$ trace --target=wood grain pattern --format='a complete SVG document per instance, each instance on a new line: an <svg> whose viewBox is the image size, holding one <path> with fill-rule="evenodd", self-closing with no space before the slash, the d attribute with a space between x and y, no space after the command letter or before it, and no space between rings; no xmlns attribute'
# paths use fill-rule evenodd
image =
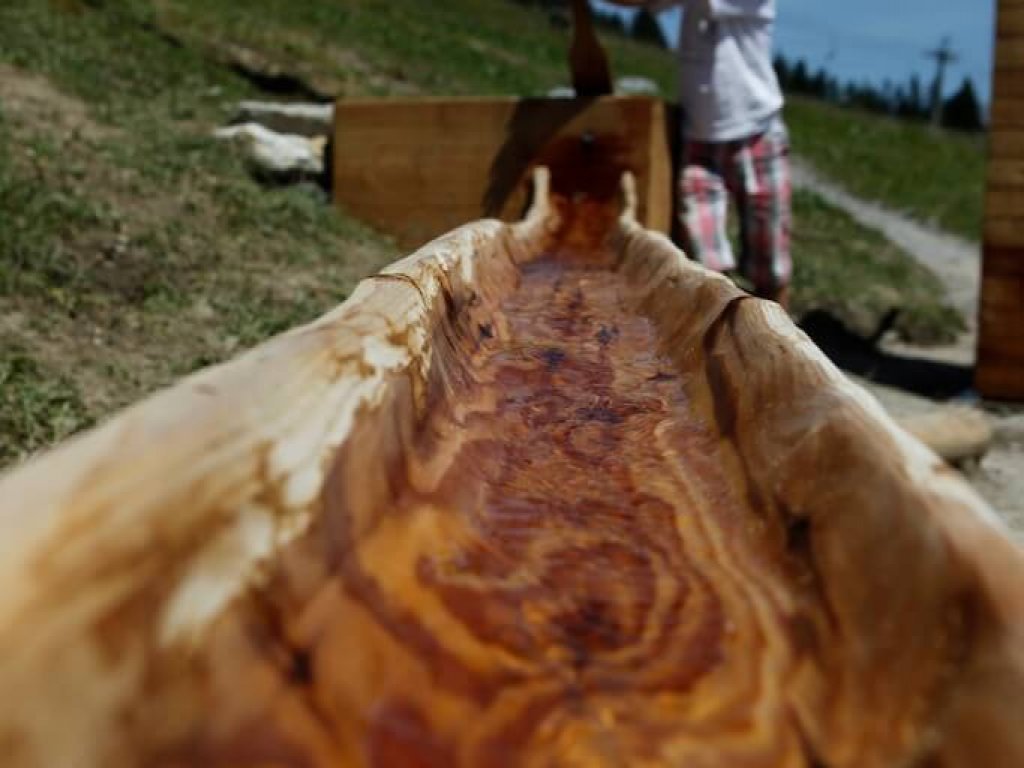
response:
<svg viewBox="0 0 1024 768"><path fill-rule="evenodd" d="M983 244L991 247L994 251L1004 253L1012 249L1014 250L1024 248L1024 218L1017 217L1001 218L990 217L986 216L983 233ZM987 250L984 254L985 261L989 258Z"/></svg>
<svg viewBox="0 0 1024 768"><path fill-rule="evenodd" d="M1007 4L1005 7L1001 7L997 17L997 36L1001 38L1011 38L1024 37L1024 7L1011 7Z"/></svg>
<svg viewBox="0 0 1024 768"><path fill-rule="evenodd" d="M641 191L640 220L648 227L667 233L672 222L673 192L665 105L654 99L634 97L605 97L597 99L475 99L407 101L339 101L336 106L333 164L333 194L337 204L397 238L404 247L416 247L466 221L490 216L511 222L519 219L526 208L532 169L565 157L566 144L582 145L585 136L588 155L615 153L619 172L633 172ZM554 169L556 183L573 183L579 176Z"/></svg>
<svg viewBox="0 0 1024 768"><path fill-rule="evenodd" d="M989 138L990 161L993 157L998 160L1019 160L1024 158L1024 130L1016 126L999 126L992 129ZM1024 70L1016 70L1006 75L1005 80L1019 81L1024 74ZM997 81L1002 78L1001 74L997 76ZM1005 86L1010 89L1015 86Z"/></svg>
<svg viewBox="0 0 1024 768"><path fill-rule="evenodd" d="M997 48L995 52L995 66L997 71L1019 69L1024 66L1024 36L1008 36L998 35L997 40Z"/></svg>
<svg viewBox="0 0 1024 768"><path fill-rule="evenodd" d="M1024 125L1024 99L1012 95L993 103L989 119L989 127L997 130L1008 129L1021 129ZM1020 42L1024 44L1024 36Z"/></svg>
<svg viewBox="0 0 1024 768"><path fill-rule="evenodd" d="M1007 159L997 165L990 167L988 174L988 180L990 184L998 188L1004 186L1021 188L1019 187L1024 187L1024 161ZM1024 115L1024 108L1020 111Z"/></svg>
<svg viewBox="0 0 1024 768"><path fill-rule="evenodd" d="M994 79L999 81L998 87L1003 95L1008 98L1015 98L1024 97L1024 81L1021 76L1024 72L1024 68L1016 67L1014 68L1007 68L997 69L993 71ZM997 39L996 46L1001 43Z"/></svg>
<svg viewBox="0 0 1024 768"><path fill-rule="evenodd" d="M131 410L90 436L0 480L0 738L6 765L285 766L998 766L1024 763L1024 556L989 510L944 463L892 423L872 398L837 371L776 305L749 298L725 279L688 262L668 240L617 214L617 195L596 172L583 198L539 195L532 217L515 228L488 221L463 228L368 281L338 311Z"/></svg>
<svg viewBox="0 0 1024 768"><path fill-rule="evenodd" d="M1018 34L1022 10L1019 4L1010 0L1001 0L998 9L995 68L983 252L982 283L980 302L976 386L986 396L1016 399L1024 398L1024 294L1021 288L1021 277L1024 273L1024 179L1020 171L1021 159L1024 155L1024 103L1020 63L1024 61L1024 38Z"/></svg>

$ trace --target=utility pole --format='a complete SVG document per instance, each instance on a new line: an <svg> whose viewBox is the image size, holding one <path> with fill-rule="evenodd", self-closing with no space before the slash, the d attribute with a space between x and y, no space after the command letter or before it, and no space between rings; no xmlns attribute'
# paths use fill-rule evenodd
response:
<svg viewBox="0 0 1024 768"><path fill-rule="evenodd" d="M941 123L943 107L943 81L947 65L954 63L958 60L958 56L951 49L949 36L943 38L939 47L926 52L927 57L935 60L937 68L935 77L932 84L931 105L931 121L934 126L939 126Z"/></svg>

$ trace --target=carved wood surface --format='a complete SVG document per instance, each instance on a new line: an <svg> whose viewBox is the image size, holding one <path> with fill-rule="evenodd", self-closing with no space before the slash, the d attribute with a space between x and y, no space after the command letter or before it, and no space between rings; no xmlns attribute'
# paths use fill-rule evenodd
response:
<svg viewBox="0 0 1024 768"><path fill-rule="evenodd" d="M462 228L368 281L337 311L139 405L98 431L0 479L0 750L10 766L978 766L1024 765L1024 559L993 514L937 457L896 427L872 398L837 371L775 305L747 297L726 280L688 262L667 240L615 215L604 190L574 203L540 194L532 216L515 228L489 221Z"/></svg>

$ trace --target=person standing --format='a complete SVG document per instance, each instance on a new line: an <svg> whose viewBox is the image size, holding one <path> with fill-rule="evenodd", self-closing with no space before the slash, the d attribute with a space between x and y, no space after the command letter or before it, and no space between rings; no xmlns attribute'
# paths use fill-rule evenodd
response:
<svg viewBox="0 0 1024 768"><path fill-rule="evenodd" d="M683 114L683 144L678 178L681 218L686 241L684 247L703 265L720 272L738 271L750 281L756 294L788 306L792 264L790 249L791 201L788 134L782 118L783 96L773 68L772 53L776 0L610 0L619 6L646 6L656 12L675 5L683 8L678 50L680 66L680 102ZM734 200L738 214L741 250L737 260L726 233L729 197Z"/></svg>

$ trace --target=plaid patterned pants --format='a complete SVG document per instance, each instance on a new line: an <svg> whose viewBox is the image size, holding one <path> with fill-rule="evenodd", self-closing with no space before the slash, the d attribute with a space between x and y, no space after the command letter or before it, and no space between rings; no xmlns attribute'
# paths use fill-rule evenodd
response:
<svg viewBox="0 0 1024 768"><path fill-rule="evenodd" d="M752 282L758 294L789 285L792 271L790 248L791 214L791 191L788 160L789 144L785 129L780 125L762 134L742 140L723 142L688 141L684 144L679 182L681 198L681 218L690 254L710 269L721 271L737 269ZM730 194L734 199L739 219L741 250L738 264L727 236L726 218Z"/></svg>

